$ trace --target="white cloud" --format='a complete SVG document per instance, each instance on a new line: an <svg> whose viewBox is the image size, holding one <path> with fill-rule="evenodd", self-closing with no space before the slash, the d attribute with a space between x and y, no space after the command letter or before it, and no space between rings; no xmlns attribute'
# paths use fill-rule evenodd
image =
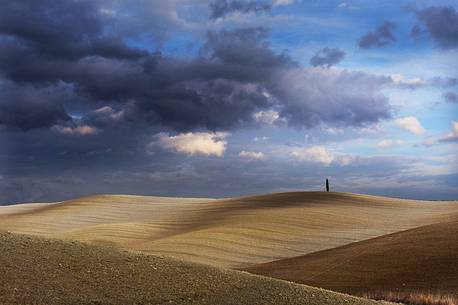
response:
<svg viewBox="0 0 458 305"><path fill-rule="evenodd" d="M291 151L291 155L297 159L301 161L311 162L318 163L328 166L334 163L339 165L344 166L348 165L359 158L358 156L344 155L335 155L328 151L325 146L319 145L307 147L300 148L296 148Z"/></svg>
<svg viewBox="0 0 458 305"><path fill-rule="evenodd" d="M439 140L442 142L458 142L458 121L452 121L452 127L450 131L441 139Z"/></svg>
<svg viewBox="0 0 458 305"><path fill-rule="evenodd" d="M394 146L401 145L405 142L401 140L384 139L380 141L375 145L379 148L386 149L384 148L389 148Z"/></svg>
<svg viewBox="0 0 458 305"><path fill-rule="evenodd" d="M426 81L420 78L414 78L406 79L403 75L399 74L393 74L392 76L391 74L391 79L395 85L405 88L414 89L423 86L427 85Z"/></svg>
<svg viewBox="0 0 458 305"><path fill-rule="evenodd" d="M345 134L344 133L344 129L342 128L336 128L330 127L325 129L325 132L331 135Z"/></svg>
<svg viewBox="0 0 458 305"><path fill-rule="evenodd" d="M358 127L357 132L360 134L369 135L373 135L379 133L383 131L383 129L380 124L373 124L372 126L359 128Z"/></svg>
<svg viewBox="0 0 458 305"><path fill-rule="evenodd" d="M104 106L93 111L93 113L100 115L106 116L112 120L117 121L122 119L124 115L124 111L121 110L121 111L116 112L112 107L108 106Z"/></svg>
<svg viewBox="0 0 458 305"><path fill-rule="evenodd" d="M435 138L431 137L425 140L421 143L421 145L428 146L432 146L439 143L444 142L458 142L458 121L452 121L451 124L452 125L450 131L441 137L437 137Z"/></svg>
<svg viewBox="0 0 458 305"><path fill-rule="evenodd" d="M176 135L177 136L170 136L166 133L161 133L157 134L155 143L159 144L162 147L170 150L189 155L208 155L206 156L214 155L220 157L223 155L226 149L227 143L224 139L230 134L222 132L212 133L214 132L190 132Z"/></svg>
<svg viewBox="0 0 458 305"><path fill-rule="evenodd" d="M350 5L346 2L342 2L336 6L340 9L356 10L360 8L359 7L352 5Z"/></svg>
<svg viewBox="0 0 458 305"><path fill-rule="evenodd" d="M349 165L349 164L353 162L353 161L358 159L358 157L354 156L345 155L341 156L337 156L334 158L336 162L343 166Z"/></svg>
<svg viewBox="0 0 458 305"><path fill-rule="evenodd" d="M398 126L416 135L421 135L425 133L425 130L416 117L412 116L407 116L409 117L404 117L396 119L395 122Z"/></svg>
<svg viewBox="0 0 458 305"><path fill-rule="evenodd" d="M258 137L257 136L253 138L253 140L254 142L265 141L269 140L269 137L266 136Z"/></svg>
<svg viewBox="0 0 458 305"><path fill-rule="evenodd" d="M290 5L294 3L294 0L273 0L273 5L275 6L279 6Z"/></svg>
<svg viewBox="0 0 458 305"><path fill-rule="evenodd" d="M116 16L117 14L118 13L114 10L109 8L101 8L100 11L101 14L106 15L110 17Z"/></svg>
<svg viewBox="0 0 458 305"><path fill-rule="evenodd" d="M334 156L330 153L327 150L324 146L311 146L313 147L308 147L296 149L293 150L291 154L296 158L300 160L321 163L327 166L328 166L333 162L334 158Z"/></svg>
<svg viewBox="0 0 458 305"><path fill-rule="evenodd" d="M261 160L265 158L265 157L264 153L260 152L248 151L241 151L239 154L239 156L244 158L257 160Z"/></svg>
<svg viewBox="0 0 458 305"><path fill-rule="evenodd" d="M271 110L267 110L269 111L261 111L254 114L253 117L255 120L255 121L266 124L271 125L275 123L279 118L279 113L275 111Z"/></svg>
<svg viewBox="0 0 458 305"><path fill-rule="evenodd" d="M69 126L53 125L52 130L61 134L70 135L79 135L83 136L96 134L99 130L97 128L86 125L74 126Z"/></svg>

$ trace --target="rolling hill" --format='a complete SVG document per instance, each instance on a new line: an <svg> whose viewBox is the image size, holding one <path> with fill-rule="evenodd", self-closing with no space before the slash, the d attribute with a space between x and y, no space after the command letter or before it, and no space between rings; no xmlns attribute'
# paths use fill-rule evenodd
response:
<svg viewBox="0 0 458 305"><path fill-rule="evenodd" d="M355 243L332 249L317 252L297 257L279 260L250 267L245 270L252 273L264 275L337 291L359 295L368 293L375 294L381 291L406 292L429 292L442 295L453 295L458 298L458 214L450 221L424 226Z"/></svg>
<svg viewBox="0 0 458 305"><path fill-rule="evenodd" d="M306 254L333 248L383 235L424 225L447 221L458 211L457 202L439 202L417 201L344 193L304 192L290 192L219 200L199 198L195 199L116 195L93 196L51 204L20 205L0 207L0 230L65 239L117 245L122 248L151 254L168 256L223 267L238 268Z"/></svg>
<svg viewBox="0 0 458 305"><path fill-rule="evenodd" d="M0 233L0 303L6 305L34 304L39 305L74 305L175 304L232 304L237 305L278 304L333 305L345 304L352 305L374 305L382 303L274 279L252 275L242 272L227 270L160 257L141 255L115 249L111 247L48 239L8 233Z"/></svg>

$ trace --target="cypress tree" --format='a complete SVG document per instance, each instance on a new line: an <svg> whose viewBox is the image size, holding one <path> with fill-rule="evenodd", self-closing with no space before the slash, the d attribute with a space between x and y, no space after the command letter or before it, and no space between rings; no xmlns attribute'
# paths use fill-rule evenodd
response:
<svg viewBox="0 0 458 305"><path fill-rule="evenodd" d="M326 192L329 192L330 190L329 181L330 180L326 179Z"/></svg>

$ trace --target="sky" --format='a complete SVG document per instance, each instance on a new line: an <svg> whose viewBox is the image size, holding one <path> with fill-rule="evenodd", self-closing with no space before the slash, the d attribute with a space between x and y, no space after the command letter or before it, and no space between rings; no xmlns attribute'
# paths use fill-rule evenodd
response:
<svg viewBox="0 0 458 305"><path fill-rule="evenodd" d="M81 196L107 193L191 197L227 197L274 192L305 190L323 190L326 177L330 180L331 190L419 199L458 199L458 1L378 1L356 0L340 1L270 0L137 0L131 1L105 0L4 0L0 12L0 203L59 201Z"/></svg>

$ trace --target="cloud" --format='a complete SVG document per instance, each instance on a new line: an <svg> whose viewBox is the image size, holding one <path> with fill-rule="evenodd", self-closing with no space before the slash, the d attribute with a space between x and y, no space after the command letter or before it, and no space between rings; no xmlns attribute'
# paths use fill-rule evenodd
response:
<svg viewBox="0 0 458 305"><path fill-rule="evenodd" d="M123 115L124 115L123 111L120 111L116 112L112 107L108 106L104 106L102 107L97 109L93 111L93 114L102 116L111 119L109 120L114 120L114 121L122 119Z"/></svg>
<svg viewBox="0 0 458 305"><path fill-rule="evenodd" d="M359 7L352 5L350 5L346 2L342 2L337 5L337 8L342 9L355 10L359 9Z"/></svg>
<svg viewBox="0 0 458 305"><path fill-rule="evenodd" d="M435 77L429 80L429 82L433 85L440 87L446 88L449 87L453 87L458 85L458 78L454 77Z"/></svg>
<svg viewBox="0 0 458 305"><path fill-rule="evenodd" d="M444 135L445 136L433 138L431 137L422 142L421 144L428 147L436 144L445 143L451 143L458 142L458 122L456 121L452 121L451 124L451 130Z"/></svg>
<svg viewBox="0 0 458 305"><path fill-rule="evenodd" d="M425 130L416 117L412 116L407 116L409 117L404 117L396 119L395 122L398 126L416 135L421 135L425 133Z"/></svg>
<svg viewBox="0 0 458 305"><path fill-rule="evenodd" d="M305 161L312 162L320 163L328 167L334 160L334 156L330 153L328 151L324 146L312 146L310 147L300 148L294 149L291 153L291 155L299 160Z"/></svg>
<svg viewBox="0 0 458 305"><path fill-rule="evenodd" d="M452 126L451 130L442 138L438 140L441 142L458 142L458 121L452 121Z"/></svg>
<svg viewBox="0 0 458 305"><path fill-rule="evenodd" d="M328 168L321 169L322 162L291 162L291 147L285 159L242 163L250 170L240 170L238 153L227 153L229 144L225 144L224 158L187 158L190 154L216 156L223 150L204 149L205 145L184 149L183 134L217 134L249 127L247 137L238 137L233 141L249 141L257 134L262 136L263 132L255 130L257 123L255 113L274 111L279 115L274 125L287 125L296 129L309 128L308 133L329 138L319 126L326 126L331 131L344 129L346 138L355 130L363 130L391 117L393 111L384 89L393 85L391 77L336 68L326 69L322 66L304 68L286 52L268 43L272 36L266 29L249 27L255 12L235 12L227 14L235 19L212 22L201 18L209 15L208 1L156 1L152 6L150 0L120 1L105 0L101 1L4 0L0 12L0 137L2 188L2 200L57 200L94 193L122 192L179 196L201 195L230 196L295 187L313 186L320 170L341 176L340 181L347 181L348 175L360 176L360 180L377 182L379 178L404 169L408 161L356 161L357 157L340 155L327 148L332 160ZM306 26L316 26L321 20L308 22L310 16L291 16L291 9L273 8L279 21L306 20ZM246 151L257 152L282 140L277 133L269 143L250 143L261 148ZM145 142L151 141L151 135L162 133L164 142L154 137L154 145L145 150ZM440 78L439 84L450 86L457 83L454 78ZM223 136L209 139L209 146L229 140ZM280 134L291 132L296 135L305 131L291 131L281 128ZM323 27L335 23L327 18ZM194 44L187 53L187 42ZM261 21L270 21L270 17L263 16ZM92 127L98 131L89 136ZM410 85L405 80L398 85Z"/></svg>
<svg viewBox="0 0 458 305"><path fill-rule="evenodd" d="M123 119L133 122L145 122L163 125L181 131L188 131L194 129L229 129L242 123L252 121L253 113L270 106L271 102L265 91L265 87L270 86L275 73L280 69L287 69L295 64L287 55L274 53L265 42L266 31L259 28L209 33L204 49L205 56L192 59L182 59L175 57L168 57L158 53L146 54L142 57L109 58L101 55L94 57L90 47L75 58L59 54L54 57L50 55L44 56L38 45L32 41L23 50L20 44L0 39L0 69L5 77L14 82L44 87L58 83L62 80L72 85L81 98L94 104L103 103L107 106L122 112L128 106ZM46 126L52 126L54 122Z"/></svg>
<svg viewBox="0 0 458 305"><path fill-rule="evenodd" d="M413 26L410 33L413 38L416 38L420 36L423 32L422 28L417 24Z"/></svg>
<svg viewBox="0 0 458 305"><path fill-rule="evenodd" d="M271 5L265 2L256 0L249 1L241 0L214 0L209 4L210 12L210 19L215 20L219 18L223 18L227 15L234 13L250 13L269 12L271 9Z"/></svg>
<svg viewBox="0 0 458 305"><path fill-rule="evenodd" d="M222 157L226 149L227 143L225 139L228 135L227 133L217 132L218 133L208 132L198 132L194 133L190 132L176 135L177 136L170 136L166 133L160 133L155 136L155 141L152 142L152 145L156 144L166 149L189 155L203 155L210 156L212 155Z"/></svg>
<svg viewBox="0 0 458 305"><path fill-rule="evenodd" d="M244 151L244 150L239 153L239 156L244 158L256 160L261 160L265 158L265 157L264 153L260 152L248 151Z"/></svg>
<svg viewBox="0 0 458 305"><path fill-rule="evenodd" d="M268 31L262 27L245 27L232 30L223 30L219 32L209 32L204 48L204 50L212 59L217 59L226 64L236 64L239 69L248 68L264 68L267 73L264 77L268 77L279 68L290 68L298 65L285 51L278 54L271 49L267 40ZM255 72L259 73L261 71L257 70L252 72L246 77L250 78L253 77L252 73Z"/></svg>
<svg viewBox="0 0 458 305"><path fill-rule="evenodd" d="M360 48L365 48L382 47L387 45L396 41L396 39L393 33L394 28L395 30L395 25L388 21L386 21L374 31L369 32L362 37L361 38L358 43Z"/></svg>
<svg viewBox="0 0 458 305"><path fill-rule="evenodd" d="M343 3L338 4L338 8L344 8L348 6L349 5L345 2L341 2Z"/></svg>
<svg viewBox="0 0 458 305"><path fill-rule="evenodd" d="M384 139L380 141L376 144L376 147L383 149L401 145L405 142L401 140L386 139Z"/></svg>
<svg viewBox="0 0 458 305"><path fill-rule="evenodd" d="M19 43L22 47L22 52L26 53L32 48L40 52L40 54L49 57L65 59L79 59L88 55L112 58L127 58L132 59L144 56L145 52L125 45L117 36L106 36L103 30L104 26L103 22L109 22L99 14L98 6L92 1L64 1L57 3L51 0L24 1L19 5L14 1L8 0L2 3L2 10L0 14L0 33L11 37L10 43ZM25 11L27 18L23 18Z"/></svg>
<svg viewBox="0 0 458 305"><path fill-rule="evenodd" d="M437 140L433 138L429 138L421 142L421 146L422 145L426 147L428 147L432 146L437 143Z"/></svg>
<svg viewBox="0 0 458 305"><path fill-rule="evenodd" d="M394 74L390 76L392 80L395 85L402 88L413 89L415 89L427 85L427 81L424 80L420 78L414 78L406 79L403 75L399 74Z"/></svg>
<svg viewBox="0 0 458 305"><path fill-rule="evenodd" d="M447 102L454 103L458 103L458 94L454 92L446 92L444 95L444 97Z"/></svg>
<svg viewBox="0 0 458 305"><path fill-rule="evenodd" d="M66 92L57 87L52 87L45 90L31 86L23 86L17 85L11 82L0 80L0 125L8 129L17 129L25 131L40 128L48 128L58 123L72 120L67 114L63 106L63 101L69 96Z"/></svg>
<svg viewBox="0 0 458 305"><path fill-rule="evenodd" d="M269 110L265 111L261 111L254 113L253 118L254 116L255 121L258 122L270 125L273 125L280 117L278 112L272 110Z"/></svg>
<svg viewBox="0 0 458 305"><path fill-rule="evenodd" d="M295 148L291 151L291 155L298 160L313 163L321 164L327 167L332 164L336 164L341 166L345 166L349 165L353 162L358 159L358 157L349 155L337 155L333 154L327 150L325 146L320 145L316 145L307 147Z"/></svg>
<svg viewBox="0 0 458 305"><path fill-rule="evenodd" d="M316 52L314 56L310 59L310 64L315 67L318 66L328 67L328 68L342 61L345 56L345 52L337 48L330 48L326 47Z"/></svg>
<svg viewBox="0 0 458 305"><path fill-rule="evenodd" d="M103 106L92 111L85 116L85 121L91 124L102 127L107 126L112 126L117 124L123 121L127 113L127 109L123 110L117 111L110 106Z"/></svg>
<svg viewBox="0 0 458 305"><path fill-rule="evenodd" d="M58 133L66 135L74 135L85 136L92 135L96 134L99 130L96 128L91 126L85 125L73 126L69 126L53 125L52 130Z"/></svg>
<svg viewBox="0 0 458 305"><path fill-rule="evenodd" d="M269 140L269 137L265 136L259 137L257 136L253 138L253 140L254 142L265 141Z"/></svg>
<svg viewBox="0 0 458 305"><path fill-rule="evenodd" d="M88 124L100 127L126 123L141 126L159 126L179 132L187 132L197 130L226 131L255 123L254 113L278 111L281 120L292 126L311 128L318 123L358 125L375 122L390 117L390 108L387 100L379 91L387 79L364 73L340 71L323 71L319 68L303 69L285 52L274 52L267 41L268 31L263 28L242 28L209 32L206 40L196 57L180 57L138 49L123 42L133 35L134 26L130 24L128 34L117 26L118 14L103 15L95 2L80 1L74 6L62 1L57 4L40 0L41 6L32 1L24 2L20 5L8 5L1 9L5 17L1 22L0 33L7 34L8 38L0 39L0 74L8 81L25 86L41 87L48 91L62 82L71 86L74 96L70 99L47 99L40 95L40 102L50 106L42 109L30 107L30 111L50 112L50 123L30 124L25 129L54 126L59 119L68 119L62 100L73 102L71 108L81 112L82 120ZM33 12L25 24L19 17ZM73 24L65 35L55 29L65 29ZM45 3L52 7L44 13ZM69 16L68 11L79 12ZM62 15L66 18L56 18Z"/></svg>
<svg viewBox="0 0 458 305"><path fill-rule="evenodd" d="M294 3L294 0L273 0L273 5L276 6L283 6L290 5Z"/></svg>
<svg viewBox="0 0 458 305"><path fill-rule="evenodd" d="M291 126L304 127L309 128L323 123L328 126L362 126L375 123L381 120L390 118L392 110L386 97L379 91L385 86L391 84L391 79L387 77L374 75L366 73L316 67L317 68L293 69L282 75L277 82L275 95L282 101L278 108L281 117Z"/></svg>
<svg viewBox="0 0 458 305"><path fill-rule="evenodd" d="M345 155L341 155L339 156L335 156L334 158L337 163L342 166L346 166L349 165L359 159L359 157L357 156Z"/></svg>
<svg viewBox="0 0 458 305"><path fill-rule="evenodd" d="M424 24L431 37L438 46L443 49L450 49L458 47L458 12L452 7L430 7L423 9L416 12L417 19Z"/></svg>
<svg viewBox="0 0 458 305"><path fill-rule="evenodd" d="M324 130L327 134L332 135L338 135L346 133L344 132L346 131L342 128L324 128Z"/></svg>

